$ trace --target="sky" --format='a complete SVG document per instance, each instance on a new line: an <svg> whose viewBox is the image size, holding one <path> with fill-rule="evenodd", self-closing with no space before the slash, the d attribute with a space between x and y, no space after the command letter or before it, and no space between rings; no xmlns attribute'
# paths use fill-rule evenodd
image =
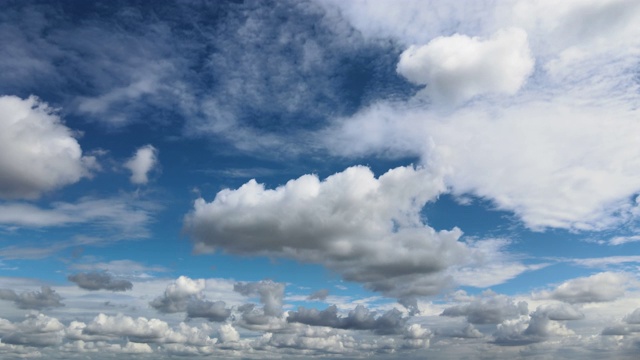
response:
<svg viewBox="0 0 640 360"><path fill-rule="evenodd" d="M335 358L420 359L636 359L640 353L640 31L640 2L633 0L429 0L162 1L0 0L0 315L0 358L9 359Z"/></svg>

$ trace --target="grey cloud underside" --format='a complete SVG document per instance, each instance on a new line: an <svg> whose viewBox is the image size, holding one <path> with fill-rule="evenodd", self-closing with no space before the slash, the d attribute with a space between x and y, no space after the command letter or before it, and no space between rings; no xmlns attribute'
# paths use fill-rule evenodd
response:
<svg viewBox="0 0 640 360"><path fill-rule="evenodd" d="M408 318L403 316L401 312L396 309L390 310L378 316L373 312L361 305L356 306L354 310L349 311L348 316L339 316L337 307L333 305L322 311L316 309L300 307L296 312L289 312L287 319L288 322L300 323L315 326L325 326L340 329L365 330L370 330L377 334L394 334L401 333L406 325Z"/></svg>
<svg viewBox="0 0 640 360"><path fill-rule="evenodd" d="M309 295L307 299L310 300L325 300L329 294L329 290L327 289L321 289L319 290L318 290Z"/></svg>
<svg viewBox="0 0 640 360"><path fill-rule="evenodd" d="M202 291L205 287L204 280L192 280L185 277L181 277L172 284L168 286L163 295L156 298L148 303L151 307L155 308L158 312L167 314L176 313L185 313L187 319L203 318L213 322L222 322L228 319L232 315L232 310L226 307L225 301L212 301L205 299Z"/></svg>
<svg viewBox="0 0 640 360"><path fill-rule="evenodd" d="M434 295L452 281L451 276L446 272L449 268L473 262L480 258L477 251L458 240L462 233L456 227L450 231L437 231L421 222L420 211L425 203L440 193L442 184L436 180L428 181L429 177L423 170L410 167L396 168L377 178L366 167L353 167L320 181L316 176L308 175L289 181L286 185L270 190L252 180L238 189L220 191L212 202L208 203L202 199L197 199L193 211L185 217L185 228L195 242L196 251L205 251L217 248L235 254L268 254L321 264L341 274L344 279L361 283L370 289L403 299L421 295Z"/></svg>
<svg viewBox="0 0 640 360"><path fill-rule="evenodd" d="M498 324L508 319L512 319L528 313L528 304L523 301L516 303L507 296L494 294L488 294L488 296L481 297L468 304L455 306L447 308L442 312L441 316L448 316L453 317L462 316L466 317L467 321L472 324Z"/></svg>
<svg viewBox="0 0 640 360"><path fill-rule="evenodd" d="M133 288L133 284L129 280L115 278L108 273L102 272L89 272L87 273L79 273L68 276L68 280L69 280L77 284L80 288L93 291L98 290L121 291L131 290Z"/></svg>
<svg viewBox="0 0 640 360"><path fill-rule="evenodd" d="M43 309L60 307L64 306L61 296L48 286L42 286L40 291L26 291L19 294L10 289L0 289L0 299L3 300L12 301L19 309L26 309L41 310Z"/></svg>

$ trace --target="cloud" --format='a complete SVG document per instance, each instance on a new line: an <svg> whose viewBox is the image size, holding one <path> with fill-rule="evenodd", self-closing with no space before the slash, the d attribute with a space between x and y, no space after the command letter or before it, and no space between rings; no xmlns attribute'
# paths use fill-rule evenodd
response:
<svg viewBox="0 0 640 360"><path fill-rule="evenodd" d="M153 168L157 166L158 160L158 150L150 144L137 149L133 157L126 162L125 161L124 167L130 170L132 173L130 180L133 184L146 184L148 181L148 174Z"/></svg>
<svg viewBox="0 0 640 360"><path fill-rule="evenodd" d="M59 345L63 339L63 335L64 325L54 318L49 317L43 314L29 314L24 321L14 325L12 331L2 335L2 343L7 344L41 347Z"/></svg>
<svg viewBox="0 0 640 360"><path fill-rule="evenodd" d="M510 346L527 345L542 342L552 338L559 338L576 334L571 330L567 329L564 323L559 322L555 320L577 320L582 318L576 314L573 310L554 307L549 309L543 308L538 308L527 318L523 317L515 320L508 320L498 325L498 328L494 334L494 343L498 345Z"/></svg>
<svg viewBox="0 0 640 360"><path fill-rule="evenodd" d="M94 157L83 156L81 148L70 129L64 125L55 110L34 96L24 99L14 96L0 96L0 155L0 197L7 199L16 199L20 198L33 199L38 197L42 194L76 182L85 177L89 177L91 170L97 166Z"/></svg>
<svg viewBox="0 0 640 360"><path fill-rule="evenodd" d="M260 301L264 306L263 310L266 316L280 316L282 313L282 309L285 285L282 283L278 283L268 280L264 280L266 281L243 283L238 283L234 284L234 291L246 296L252 296L257 295L260 297Z"/></svg>
<svg viewBox="0 0 640 360"><path fill-rule="evenodd" d="M79 273L68 276L68 280L69 280L77 284L80 288L88 290L98 290L121 291L132 290L133 284L127 280L114 278L111 274L104 272L89 272L87 273Z"/></svg>
<svg viewBox="0 0 640 360"><path fill-rule="evenodd" d="M458 241L462 233L458 228L438 232L422 223L420 212L424 204L442 191L442 183L425 181L430 178L423 170L410 167L400 167L390 171L376 179L367 167L351 167L322 181L313 175L305 175L273 190L268 190L253 180L234 190L230 189L220 191L211 203L199 198L194 205L194 210L185 217L185 229L194 241L196 251L203 252L218 248L234 254L264 254L293 258L300 261L320 263L341 274L347 280L363 283L367 288L400 298L421 295L434 295L449 282L446 272L448 268L475 260L476 252Z"/></svg>
<svg viewBox="0 0 640 360"><path fill-rule="evenodd" d="M396 39L405 44L426 44L430 42L472 42L473 37L488 39L489 35L518 25L522 30L513 32L528 39L531 60L537 64L527 84L511 97L481 96L459 108L440 111L428 102L404 101L391 97L371 103L349 116L336 117L333 124L319 133L320 140L331 154L353 157L377 156L396 157L418 156L432 174L441 176L455 196L472 195L491 201L497 209L513 212L530 229L562 228L579 231L608 229L637 217L639 185L635 180L640 174L640 149L633 135L640 131L638 121L638 83L628 73L635 73L637 59L632 49L637 47L640 33L633 20L640 10L636 3L615 1L570 1L559 7L549 1L446 4L437 1L427 8L413 1L401 10L389 5L367 6L367 2L330 3L330 7L337 6L354 27L375 38ZM432 50L426 45L422 48L415 47L400 60L397 68L411 80L427 83L430 68L421 69L418 50ZM494 58L479 51L462 59L471 62L478 54L479 64ZM440 91L438 85L430 85L424 91ZM452 93L465 88L452 82ZM456 32L466 34L440 38L439 36ZM486 90L502 82L491 83Z"/></svg>
<svg viewBox="0 0 640 360"><path fill-rule="evenodd" d="M435 103L458 104L479 95L495 93L513 95L521 88L533 70L534 60L531 56L527 41L527 33L520 29L512 28L499 31L487 40L458 34L447 37L439 37L422 46L411 46L401 54L397 67L397 72L413 83L427 86L424 91Z"/></svg>
<svg viewBox="0 0 640 360"><path fill-rule="evenodd" d="M42 286L40 291L28 291L17 294L14 290L8 289L0 289L0 299L2 300L13 301L16 306L21 309L30 309L39 310L65 306L61 301L62 297L48 286Z"/></svg>
<svg viewBox="0 0 640 360"><path fill-rule="evenodd" d="M472 324L498 324L509 319L517 318L528 313L528 304L523 301L517 303L507 296L494 293L490 289L466 305L458 305L446 308L441 314L441 316L457 317L462 316L466 317L467 321Z"/></svg>
<svg viewBox="0 0 640 360"><path fill-rule="evenodd" d="M640 308L636 309L631 313L624 317L624 322L628 324L640 324Z"/></svg>
<svg viewBox="0 0 640 360"><path fill-rule="evenodd" d="M177 313L182 312L186 313L187 319L196 318L204 318L210 321L221 322L227 320L231 315L231 309L227 308L225 301L216 301L214 302L204 299L203 291L207 285L205 279L191 279L185 276L181 276L167 287L163 295L150 302L149 305L162 313Z"/></svg>
<svg viewBox="0 0 640 360"><path fill-rule="evenodd" d="M633 236L618 236L611 238L608 242L609 245L620 245L633 242L637 242L640 241L640 237L639 235L635 235Z"/></svg>
<svg viewBox="0 0 640 360"><path fill-rule="evenodd" d="M325 300L329 294L329 290L327 289L321 289L319 290L318 290L309 295L307 299L310 300Z"/></svg>
<svg viewBox="0 0 640 360"><path fill-rule="evenodd" d="M110 316L103 314L98 314L83 330L83 334L92 335L108 336L117 338L124 337L128 338L135 342L146 343L168 344L175 343L198 346L210 346L216 343L216 340L211 338L207 335L209 328L205 326L201 327L191 327L181 322L175 329L170 327L169 324L158 319L149 319L142 317L134 318L120 314L116 316Z"/></svg>
<svg viewBox="0 0 640 360"><path fill-rule="evenodd" d="M173 313L186 311L188 303L192 298L202 296L202 291L205 287L205 279L198 279L194 280L184 276L181 276L167 287L163 295L150 302L150 305L157 310L163 313Z"/></svg>
<svg viewBox="0 0 640 360"><path fill-rule="evenodd" d="M297 311L289 311L287 319L288 322L305 324L315 326L325 326L340 329L363 330L369 330L377 334L397 334L402 332L405 328L408 318L403 316L399 310L395 309L390 310L378 316L376 312L372 311L361 305L358 305L345 316L338 316L337 306L333 305L322 311L310 308L299 307Z"/></svg>
<svg viewBox="0 0 640 360"><path fill-rule="evenodd" d="M541 292L535 295L540 298L550 298L574 304L596 302L607 302L615 300L624 295L626 289L633 284L633 280L629 275L624 273L603 272L586 277L582 277L569 280L561 284L553 290Z"/></svg>
<svg viewBox="0 0 640 360"><path fill-rule="evenodd" d="M25 203L10 203L0 204L0 224L31 228L65 226L84 224L121 232L121 236L130 237L148 237L147 225L151 222L151 215L158 207L154 204L147 201L131 199L125 196L101 199L98 198L84 197L74 203L66 202L54 202L48 209Z"/></svg>

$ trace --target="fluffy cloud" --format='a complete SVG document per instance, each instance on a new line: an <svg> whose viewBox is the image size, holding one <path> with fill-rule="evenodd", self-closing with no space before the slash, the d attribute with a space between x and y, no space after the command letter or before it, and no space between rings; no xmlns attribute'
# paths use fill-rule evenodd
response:
<svg viewBox="0 0 640 360"><path fill-rule="evenodd" d="M75 182L90 175L90 170L96 165L95 158L82 155L82 151L72 131L64 125L54 110L34 96L24 99L13 96L0 96L0 155L0 197L9 199L24 198L36 198L44 192L50 191Z"/></svg>
<svg viewBox="0 0 640 360"><path fill-rule="evenodd" d="M124 167L130 170L132 174L130 178L130 181L135 184L146 184L148 181L148 174L153 168L157 166L158 158L158 150L150 144L137 149L133 157L128 160L124 165Z"/></svg>
<svg viewBox="0 0 640 360"><path fill-rule="evenodd" d="M527 32L531 51L529 60L540 64L531 75L531 82L513 97L479 97L458 110L439 111L429 104L384 100L372 104L347 118L336 119L334 125L321 134L326 147L332 153L351 156L419 156L433 174L440 174L455 195L471 194L492 201L499 209L513 212L529 227L536 230L552 227L579 230L597 230L612 227L637 215L638 202L634 199L640 190L637 179L640 174L640 148L633 134L639 133L637 82L627 74L634 73L637 63L633 49L637 48L640 33L632 18L640 12L640 6L631 2L613 0L609 1L572 1L556 7L551 1L526 1L491 3L455 5L436 2L427 8L412 2L400 11L390 6L366 6L366 2L333 3L358 28L370 35L397 38L404 43L465 43L490 44L459 35L437 38L443 33L457 32L485 38L499 29L520 26ZM421 83L433 82L435 67L422 68L420 60L435 57L429 45L409 49L398 63L398 70L409 79ZM492 62L492 55L478 50L460 61L476 63ZM526 38L521 30L512 30L513 39ZM465 88L451 81L452 92ZM424 91L442 91L436 83ZM503 82L498 81L487 86L487 91ZM476 81L473 72L463 80ZM373 24L368 15L382 20ZM461 51L469 46L461 46L450 51ZM506 76L502 69L510 66L499 67L500 76ZM508 51L526 48L522 47L507 47ZM422 35L417 34L418 27L424 30ZM448 14L444 19L434 14Z"/></svg>
<svg viewBox="0 0 640 360"><path fill-rule="evenodd" d="M149 303L154 308L160 312L165 313L172 313L185 312L188 318L204 318L213 321L219 322L224 321L230 317L231 313L231 309L227 308L225 301L216 301L214 302L204 299L203 291L207 285L205 279L191 279L185 276L181 276L168 286L162 296L158 297Z"/></svg>
<svg viewBox="0 0 640 360"><path fill-rule="evenodd" d="M54 318L41 314L31 314L26 316L25 320L14 325L10 331L2 334L2 343L6 344L30 346L40 347L57 345L62 342L63 336L64 325Z"/></svg>
<svg viewBox="0 0 640 360"><path fill-rule="evenodd" d="M42 286L40 291L28 291L17 294L14 290L8 289L0 289L0 299L2 300L13 301L16 306L21 309L30 309L39 310L48 308L61 307L65 305L61 302L62 297L48 286Z"/></svg>
<svg viewBox="0 0 640 360"><path fill-rule="evenodd" d="M181 276L167 287L163 295L150 302L151 306L161 312L166 313L173 313L186 311L189 301L195 297L200 297L202 291L205 287L205 279L198 279L194 280L184 276Z"/></svg>
<svg viewBox="0 0 640 360"><path fill-rule="evenodd" d="M127 280L114 278L111 274L104 272L90 272L88 273L79 273L68 276L69 280L77 284L80 288L88 290L98 290L121 291L132 290L133 284Z"/></svg>
<svg viewBox="0 0 640 360"><path fill-rule="evenodd" d="M563 337L576 334L572 330L568 329L562 321L580 320L584 318L584 315L570 305L560 303L540 306L530 316L512 320L508 320L498 325L497 331L494 334L494 342L499 345L522 345L542 342L555 337Z"/></svg>
<svg viewBox="0 0 640 360"><path fill-rule="evenodd" d="M607 302L612 301L624 295L626 288L632 285L633 281L631 277L625 273L603 272L591 276L572 279L561 284L553 290L549 291L544 291L536 295L541 298L550 298L563 301L574 304L577 303L602 302Z"/></svg>
<svg viewBox="0 0 640 360"><path fill-rule="evenodd" d="M211 330L207 327L191 327L181 322L176 328L172 328L165 322L158 319L149 319L142 317L134 318L122 315L112 316L108 316L104 314L98 314L83 330L83 334L113 337L126 337L136 342L149 343L178 343L187 345L202 346L206 346L215 344L216 340L209 337L207 333Z"/></svg>
<svg viewBox="0 0 640 360"><path fill-rule="evenodd" d="M482 295L466 305L458 305L446 308L440 316L448 316L453 317L462 316L466 317L467 321L472 324L498 324L509 319L517 318L528 313L528 304L523 301L517 303L507 296L494 293L490 291L486 291Z"/></svg>
<svg viewBox="0 0 640 360"><path fill-rule="evenodd" d="M408 318L404 317L401 312L396 309L389 310L379 316L362 305L358 305L345 316L338 316L337 306L333 305L322 311L300 307L297 311L288 313L287 322L293 322L316 326L323 326L341 329L366 330L372 331L378 334L396 334L402 332L406 325Z"/></svg>
<svg viewBox="0 0 640 360"><path fill-rule="evenodd" d="M229 189L219 192L211 203L199 198L195 203L194 210L185 217L185 228L194 240L196 251L206 251L217 247L234 254L268 254L293 258L302 261L320 263L340 273L347 280L361 282L368 288L398 297L436 294L446 283L445 269L466 262L473 252L459 240L462 232L458 229L438 232L422 223L419 213L425 203L442 191L442 183L436 181L428 182L429 176L421 169L402 167L394 169L376 179L367 167L351 167L322 181L312 175L305 175L273 190L268 190L253 180L234 190Z"/></svg>
<svg viewBox="0 0 640 360"><path fill-rule="evenodd" d="M514 94L518 91L532 71L534 62L527 43L527 34L521 29L513 28L499 31L489 39L481 39L458 34L447 37L439 37L422 46L411 46L401 54L396 70L411 82L422 85L427 85L425 91L435 103L457 104L478 95L495 93Z"/></svg>

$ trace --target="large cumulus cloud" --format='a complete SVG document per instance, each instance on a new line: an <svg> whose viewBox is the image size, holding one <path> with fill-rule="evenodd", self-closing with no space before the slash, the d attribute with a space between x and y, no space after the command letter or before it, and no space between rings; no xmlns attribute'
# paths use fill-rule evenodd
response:
<svg viewBox="0 0 640 360"><path fill-rule="evenodd" d="M227 189L219 192L213 201L196 200L193 211L185 217L185 228L194 241L196 251L205 252L217 248L233 254L258 254L282 256L307 262L320 263L339 273L347 280L363 283L367 288L400 298L434 294L452 281L445 270L477 260L475 254L481 250L471 248L459 240L462 234L459 229L437 231L423 223L419 212L423 206L443 190L443 184L429 176L424 170L411 167L400 167L389 171L376 179L367 167L352 167L321 181L314 175L306 175L271 190L252 180L237 189Z"/></svg>
<svg viewBox="0 0 640 360"><path fill-rule="evenodd" d="M90 169L96 165L94 157L83 156L82 150L72 131L64 125L54 109L33 96L25 99L14 96L0 96L0 197L12 199L21 198L35 198L46 192L74 183L90 175Z"/></svg>

